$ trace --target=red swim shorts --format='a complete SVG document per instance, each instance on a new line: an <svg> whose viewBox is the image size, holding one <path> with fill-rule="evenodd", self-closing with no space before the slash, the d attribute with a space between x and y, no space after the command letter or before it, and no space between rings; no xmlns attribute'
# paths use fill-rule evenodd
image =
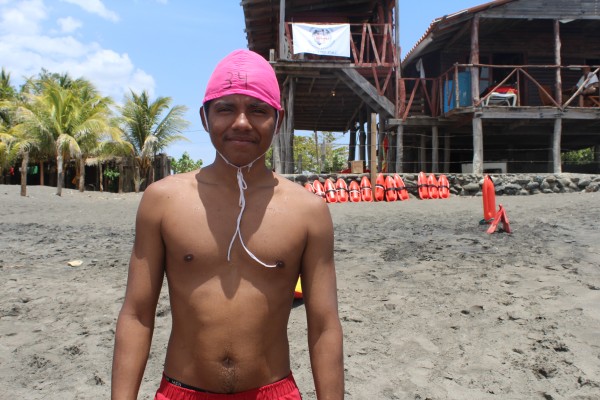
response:
<svg viewBox="0 0 600 400"><path fill-rule="evenodd" d="M286 378L260 388L232 394L220 394L203 392L178 386L167 381L164 376L154 399L155 400L302 400L298 387L291 373Z"/></svg>

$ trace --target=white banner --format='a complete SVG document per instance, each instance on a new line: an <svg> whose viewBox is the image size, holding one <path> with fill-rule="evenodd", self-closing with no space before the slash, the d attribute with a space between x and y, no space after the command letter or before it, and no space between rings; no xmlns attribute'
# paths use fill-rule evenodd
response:
<svg viewBox="0 0 600 400"><path fill-rule="evenodd" d="M307 53L330 56L350 57L350 24L321 25L298 23L292 23L293 45L293 50L294 54Z"/></svg>

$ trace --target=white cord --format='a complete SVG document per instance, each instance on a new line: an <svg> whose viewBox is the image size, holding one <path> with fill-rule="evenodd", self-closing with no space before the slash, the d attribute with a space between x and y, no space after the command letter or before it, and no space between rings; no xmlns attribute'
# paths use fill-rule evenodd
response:
<svg viewBox="0 0 600 400"><path fill-rule="evenodd" d="M239 167L229 162L221 153L216 151L227 164L237 169L237 180L240 193L239 204L241 209L237 219L236 229L231 241L228 249L227 260L231 262L231 250L237 236L244 249L249 256L258 263L264 266L264 267L273 268L278 266L278 264L269 265L257 258L246 246L242 237L240 227L243 214L245 210L246 202L244 192L247 188L247 184L244 179L242 169L247 167L249 171L254 162L264 155L264 154L258 157L253 161L246 165Z"/></svg>

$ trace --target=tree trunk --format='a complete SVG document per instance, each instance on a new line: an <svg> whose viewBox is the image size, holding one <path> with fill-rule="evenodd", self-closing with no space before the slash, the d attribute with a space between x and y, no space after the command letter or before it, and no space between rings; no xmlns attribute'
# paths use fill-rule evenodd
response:
<svg viewBox="0 0 600 400"><path fill-rule="evenodd" d="M139 193L140 189L141 182L140 173L140 168L136 161L134 159L134 189L135 193Z"/></svg>
<svg viewBox="0 0 600 400"><path fill-rule="evenodd" d="M27 196L27 170L29 158L29 152L27 151L23 153L23 157L21 167L21 190L20 195L23 196Z"/></svg>
<svg viewBox="0 0 600 400"><path fill-rule="evenodd" d="M123 176L124 169L123 164L123 160L121 159L122 160L118 162L119 175L118 180L118 193L123 193L123 186L124 174Z"/></svg>
<svg viewBox="0 0 600 400"><path fill-rule="evenodd" d="M148 180L147 184L149 185L155 181L155 166L156 156L151 160L150 164Z"/></svg>
<svg viewBox="0 0 600 400"><path fill-rule="evenodd" d="M103 164L100 160L98 163L99 173L99 191L102 192L103 192Z"/></svg>
<svg viewBox="0 0 600 400"><path fill-rule="evenodd" d="M40 175L40 186L44 186L45 182L44 181L44 162L42 159L39 163Z"/></svg>
<svg viewBox="0 0 600 400"><path fill-rule="evenodd" d="M61 196L62 194L62 189L64 185L64 179L63 162L63 158L62 154L59 153L57 156L57 188L56 195Z"/></svg>
<svg viewBox="0 0 600 400"><path fill-rule="evenodd" d="M84 192L85 188L85 159L86 158L82 157L78 160L79 162L79 178L78 187L80 192Z"/></svg>

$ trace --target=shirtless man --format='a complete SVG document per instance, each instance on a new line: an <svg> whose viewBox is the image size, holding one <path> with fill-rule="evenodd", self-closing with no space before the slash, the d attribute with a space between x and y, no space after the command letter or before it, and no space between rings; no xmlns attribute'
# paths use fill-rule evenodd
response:
<svg viewBox="0 0 600 400"><path fill-rule="evenodd" d="M199 171L170 176L150 185L143 195L136 218L136 235L130 262L126 296L117 323L112 378L112 400L136 399L149 353L157 304L164 276L167 277L172 317L172 329L166 355L163 378L155 398L159 400L234 399L301 399L291 373L287 329L297 277L301 274L308 329L308 343L317 399L344 399L342 332L338 315L333 246L333 227L327 204L298 185L270 171L265 164L265 155L283 119L278 84L273 69L263 57L248 50L238 50L225 57L218 65L210 78L201 110L202 121L216 150L215 162Z"/></svg>

